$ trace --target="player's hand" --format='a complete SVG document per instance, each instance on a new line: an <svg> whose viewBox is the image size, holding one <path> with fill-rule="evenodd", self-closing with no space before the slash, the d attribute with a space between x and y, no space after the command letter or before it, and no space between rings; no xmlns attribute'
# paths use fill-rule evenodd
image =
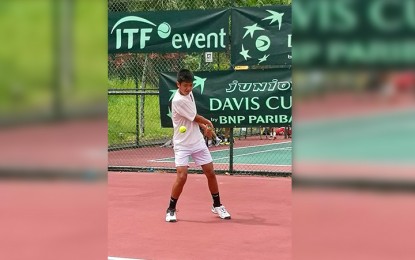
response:
<svg viewBox="0 0 415 260"><path fill-rule="evenodd" d="M207 119L208 123L206 125L211 128L214 129L214 127L211 121Z"/></svg>
<svg viewBox="0 0 415 260"><path fill-rule="evenodd" d="M214 129L212 127L208 126L204 129L204 135L209 138L212 138L213 137Z"/></svg>

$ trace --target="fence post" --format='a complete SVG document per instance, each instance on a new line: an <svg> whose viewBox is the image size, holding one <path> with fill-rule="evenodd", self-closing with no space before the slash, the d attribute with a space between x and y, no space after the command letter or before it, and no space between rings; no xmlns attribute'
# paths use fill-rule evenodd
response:
<svg viewBox="0 0 415 260"><path fill-rule="evenodd" d="M233 128L230 128L230 138L229 136L230 145L229 162L229 173L232 174L233 174L233 145L234 141Z"/></svg>
<svg viewBox="0 0 415 260"><path fill-rule="evenodd" d="M139 143L139 124L140 126L139 119L139 109L138 94L135 95L136 103L135 101L136 111L136 124L135 131L136 143L136 147L138 148L140 144ZM138 73L134 73L135 87L136 91L138 92L139 89L138 84ZM138 60L139 54L136 54L136 61L138 65L139 60L139 58Z"/></svg>
<svg viewBox="0 0 415 260"><path fill-rule="evenodd" d="M63 91L66 88L70 88L72 83L72 48L71 44L73 35L72 31L73 11L73 2L68 0L62 1L52 1L53 36L53 43L54 55L52 73L52 88L53 98L52 103L54 115L53 115L55 119L60 119L64 116Z"/></svg>
<svg viewBox="0 0 415 260"><path fill-rule="evenodd" d="M145 95L141 94L140 97L140 134L143 135L144 135L145 125L145 119L144 115L145 111ZM141 90L144 91L146 83L146 75L147 71L148 61L149 54L146 54L144 64L143 72L141 80Z"/></svg>

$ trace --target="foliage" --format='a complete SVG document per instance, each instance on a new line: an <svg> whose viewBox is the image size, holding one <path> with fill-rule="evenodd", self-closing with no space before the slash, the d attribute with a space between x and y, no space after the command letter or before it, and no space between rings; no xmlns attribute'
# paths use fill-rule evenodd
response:
<svg viewBox="0 0 415 260"><path fill-rule="evenodd" d="M292 0L145 0L147 1L139 0L122 1L118 0L109 0L108 9L111 12L129 12L140 11L183 10L206 9L220 8L233 7L273 5L286 5L291 4Z"/></svg>

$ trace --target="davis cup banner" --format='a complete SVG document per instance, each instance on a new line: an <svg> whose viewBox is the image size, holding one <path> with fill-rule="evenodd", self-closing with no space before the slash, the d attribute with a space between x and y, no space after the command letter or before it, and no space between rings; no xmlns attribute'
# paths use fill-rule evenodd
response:
<svg viewBox="0 0 415 260"><path fill-rule="evenodd" d="M292 60L291 43L292 30L291 11L291 6L268 6L255 8L251 7L241 8L232 8L232 33L231 37L232 47L231 59L233 65L290 65Z"/></svg>
<svg viewBox="0 0 415 260"><path fill-rule="evenodd" d="M160 52L191 52L222 51L226 50L229 40L229 9L214 9L210 10L190 10L151 12L109 13L108 22L108 49L109 53L120 53L133 52L137 53Z"/></svg>
<svg viewBox="0 0 415 260"><path fill-rule="evenodd" d="M271 69L268 70L226 71L198 72L194 72L193 92L196 102L198 113L203 116L212 121L215 127L238 127L261 126L287 126L292 124L292 86L291 71L288 69ZM159 83L159 87L160 93L159 98L162 127L172 127L171 110L171 100L177 91L176 80L177 73L161 73Z"/></svg>

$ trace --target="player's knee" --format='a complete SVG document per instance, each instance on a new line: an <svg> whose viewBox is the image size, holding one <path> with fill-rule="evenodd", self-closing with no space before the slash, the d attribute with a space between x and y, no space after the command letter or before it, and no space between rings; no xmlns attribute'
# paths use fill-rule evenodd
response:
<svg viewBox="0 0 415 260"><path fill-rule="evenodd" d="M181 174L183 175L178 175L177 178L177 182L182 185L184 185L186 182L187 178L187 174Z"/></svg>
<svg viewBox="0 0 415 260"><path fill-rule="evenodd" d="M207 169L209 170L205 170L205 172L204 172L207 178L215 178L215 174L213 170L214 169Z"/></svg>

